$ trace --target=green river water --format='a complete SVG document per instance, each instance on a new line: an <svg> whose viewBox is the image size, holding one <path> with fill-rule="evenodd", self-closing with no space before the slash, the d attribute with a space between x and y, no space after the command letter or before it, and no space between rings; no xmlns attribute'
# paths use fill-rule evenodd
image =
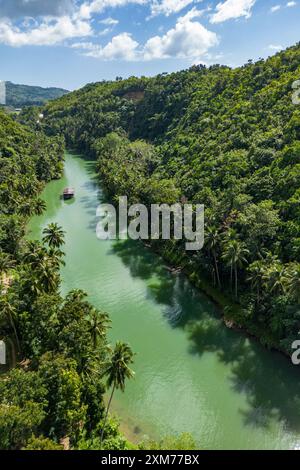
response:
<svg viewBox="0 0 300 470"><path fill-rule="evenodd" d="M29 226L31 238L40 238L42 228L51 222L56 222L66 230L66 265L62 270L62 290L64 294L74 288L84 289L95 306L109 312L114 325L109 336L112 342L118 339L128 342L136 353L134 368L137 376L127 386L125 393L116 393L113 410L121 418L122 428L133 441L140 441L146 436L156 438L160 436L188 432L194 436L200 449L280 449L300 447L300 389L299 370L280 354L268 351L242 333L229 330L224 326L214 305L202 294L195 289L183 275L170 273L161 259L138 242L127 241L119 242L98 240L96 236L96 208L102 193L95 179L94 164L77 155L66 154L64 177L47 185L42 195L48 206L44 216L33 218ZM69 202L62 201L59 196L66 185L76 189L76 198Z"/></svg>

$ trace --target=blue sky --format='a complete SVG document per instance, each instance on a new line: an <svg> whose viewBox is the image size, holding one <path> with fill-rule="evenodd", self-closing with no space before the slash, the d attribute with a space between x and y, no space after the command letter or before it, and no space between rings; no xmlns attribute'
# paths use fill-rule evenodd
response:
<svg viewBox="0 0 300 470"><path fill-rule="evenodd" d="M179 70L198 63L212 64L217 63L238 66L251 59L268 56L299 41L300 21L300 0L97 0L0 0L0 39L1 79L20 83L63 87L69 89L75 89L89 82L121 77L148 75Z"/></svg>

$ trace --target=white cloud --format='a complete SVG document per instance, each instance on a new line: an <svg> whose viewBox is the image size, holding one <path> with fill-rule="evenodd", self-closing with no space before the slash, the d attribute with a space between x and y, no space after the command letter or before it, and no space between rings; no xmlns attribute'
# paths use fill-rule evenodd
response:
<svg viewBox="0 0 300 470"><path fill-rule="evenodd" d="M74 43L71 47L81 50L84 55L91 57L107 60L112 60L116 59L129 61L174 58L188 59L194 63L199 62L207 53L209 49L218 44L218 38L216 34L210 31L197 21L191 21L201 16L204 11L194 8L185 15L179 18L175 26L163 35L150 38L144 45L140 45L132 38L131 34L125 32L113 37L111 41L104 46L90 42L80 42Z"/></svg>
<svg viewBox="0 0 300 470"><path fill-rule="evenodd" d="M63 16L56 19L45 19L37 26L23 30L18 27L13 25L10 20L4 20L0 21L0 43L15 47L30 45L42 46L43 45L53 45L61 43L66 39L89 36L93 33L89 23L78 19L74 20L68 16Z"/></svg>
<svg viewBox="0 0 300 470"><path fill-rule="evenodd" d="M110 17L106 18L100 21L100 23L105 25L112 26L116 25L120 22L119 21Z"/></svg>
<svg viewBox="0 0 300 470"><path fill-rule="evenodd" d="M169 30L165 35L152 37L146 43L144 47L144 60L169 58L174 57L179 58L190 59L194 61L199 61L204 54L212 47L218 44L218 39L216 34L210 31L198 22L191 21L191 19L201 15L201 11L194 9L183 17L179 18L174 28Z"/></svg>
<svg viewBox="0 0 300 470"><path fill-rule="evenodd" d="M279 51L283 49L283 46L279 45L274 45L272 44L268 46L269 49L273 51Z"/></svg>
<svg viewBox="0 0 300 470"><path fill-rule="evenodd" d="M253 7L257 0L227 0L216 5L216 11L211 17L211 23L220 23L226 21L230 19L234 19L242 17L246 17L247 18L251 17L251 11Z"/></svg>
<svg viewBox="0 0 300 470"><path fill-rule="evenodd" d="M270 13L273 13L280 10L281 9L281 5L276 5L272 7L271 7L270 11L272 12Z"/></svg>
<svg viewBox="0 0 300 470"><path fill-rule="evenodd" d="M63 16L67 14L71 14L75 8L75 4L73 0L0 0L0 18L16 18L27 17L50 16Z"/></svg>
<svg viewBox="0 0 300 470"><path fill-rule="evenodd" d="M177 13L187 6L194 2L194 0L154 0L151 5L151 12L152 16L157 16L155 15L163 14L167 16L171 15L169 14Z"/></svg>
<svg viewBox="0 0 300 470"><path fill-rule="evenodd" d="M71 46L75 48L84 50L86 56L108 60L124 60L131 61L136 59L138 54L138 50L137 49L139 45L135 40L133 40L130 34L125 32L113 37L112 40L103 47L99 45L92 43L76 43Z"/></svg>
<svg viewBox="0 0 300 470"><path fill-rule="evenodd" d="M125 60L145 60L174 57L198 60L212 47L218 43L217 35L207 29L199 22L195 20L201 16L205 10L199 10L194 7L182 17L178 18L175 26L164 34L158 35L151 38L143 45L139 45L127 31L115 36L105 45L96 44L96 38L111 33L118 20L108 17L97 21L104 26L102 31L94 30L92 25L96 25L93 16L102 12L109 7L123 6L131 3L140 4L148 3L150 7L157 8L166 15L180 10L192 2L199 2L203 0L86 0L80 4L75 0L62 0L61 5L73 8L67 13L58 15L59 11L56 8L57 15L48 15L25 19L21 22L15 22L11 17L0 18L0 43L15 47L30 45L39 46L51 46L65 43L89 56L110 60L116 59ZM12 0L13 4L38 3L45 5L44 0ZM78 41L71 44L65 41L72 39ZM89 42L84 39L92 38ZM57 7L57 2L53 0Z"/></svg>
<svg viewBox="0 0 300 470"><path fill-rule="evenodd" d="M94 13L102 13L105 9L124 6L131 3L140 4L147 3L147 0L94 0L90 2L85 2L81 5L77 14L79 18L86 19L90 19Z"/></svg>
<svg viewBox="0 0 300 470"><path fill-rule="evenodd" d="M104 36L112 32L113 31L113 27L109 27L107 28L106 28L102 30L98 33L98 36Z"/></svg>
<svg viewBox="0 0 300 470"><path fill-rule="evenodd" d="M73 0L27 0L0 0L0 43L15 47L30 45L42 46L59 44L68 39L79 38L84 38L95 34L92 27L92 15L104 10L108 7L121 6L130 3L141 3L146 0L98 0L86 1L80 5ZM109 33L118 22L112 18L107 18L101 21L105 26L110 26L110 30L106 27L98 35L104 35ZM20 25L12 20L23 16L26 12L26 17ZM33 14L34 20L27 20L26 18L30 18L29 12ZM6 7L9 3L10 8Z"/></svg>
<svg viewBox="0 0 300 470"><path fill-rule="evenodd" d="M287 4L282 6L280 5L273 5L275 6L271 7L270 12L273 13L277 12L278 11L282 9L280 8L285 8L285 7L289 8L297 6L297 2L293 1L290 1L286 3Z"/></svg>

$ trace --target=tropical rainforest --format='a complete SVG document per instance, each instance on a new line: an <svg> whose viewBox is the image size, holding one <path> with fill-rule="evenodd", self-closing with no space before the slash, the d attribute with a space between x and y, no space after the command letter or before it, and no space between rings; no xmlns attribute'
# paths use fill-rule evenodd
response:
<svg viewBox="0 0 300 470"><path fill-rule="evenodd" d="M137 449L119 432L119 422L109 414L110 405L116 388L124 392L126 381L135 376L131 366L134 361L134 354L129 345L120 341L113 346L108 343L107 330L112 327L108 313L95 309L87 300L85 292L79 289L71 291L63 298L60 293L60 268L64 263L65 232L54 222L43 230L41 242L26 238L26 226L30 216L43 214L45 203L39 196L46 182L61 176L63 170L64 140L61 136L48 137L39 129L33 130L16 122L0 109L0 339L6 344L6 365L0 365L0 450L31 450L108 449L112 450ZM163 438L158 442L146 441L139 444L138 448L165 449L193 449L195 444L191 436L184 434L180 436ZM37 110L26 110L25 116L33 116ZM105 406L104 395L109 392L108 404Z"/></svg>
<svg viewBox="0 0 300 470"><path fill-rule="evenodd" d="M159 251L172 265L182 268L192 281L222 305L225 319L255 335L264 344L289 354L300 325L300 141L300 107L292 102L293 83L300 78L300 44L266 59L234 69L223 66L198 66L176 73L95 83L36 108L25 108L14 120L0 111L0 273L1 283L0 306L0 332L8 347L9 367L1 367L0 390L0 449L125 449L131 446L119 432L117 422L109 416L109 408L115 389L124 390L127 381L133 377L134 354L129 345L119 341L114 346L108 345L107 330L112 326L108 314L93 307L82 290L71 291L64 299L60 293L60 268L64 262L65 233L55 222L44 229L41 242L28 240L25 235L28 218L44 211L45 205L39 195L46 182L62 176L64 147L74 148L96 159L99 177L105 186L108 198L115 200L121 195L127 195L130 202L163 203L188 202L205 205L205 246L198 252L185 252L183 240L151 241L153 249ZM194 448L190 436L181 436L177 441L141 444L139 448ZM108 405L103 401L106 391L109 395ZM44 119L37 118L42 111Z"/></svg>
<svg viewBox="0 0 300 470"><path fill-rule="evenodd" d="M39 131L32 131L15 122L1 111L0 116L0 281L0 336L7 346L7 368L1 365L0 388L0 449L30 449L34 450L80 448L125 448L128 444L118 431L118 424L110 420L103 399L107 386L112 388L112 395L116 388L124 389L125 380L132 377L133 373L129 366L133 361L133 353L127 344L119 342L113 348L108 345L106 333L111 321L106 313L97 311L87 302L85 293L79 290L72 291L63 299L59 293L60 281L59 269L64 262L64 232L55 223L44 229L42 243L25 239L27 217L44 212L45 204L39 197L42 188L49 180L60 177L63 167L63 155L64 143L61 137L49 138Z"/></svg>
<svg viewBox="0 0 300 470"><path fill-rule="evenodd" d="M47 104L44 109L43 130L50 136L64 136L67 146L72 147L97 159L99 174L111 199L126 194L131 202L162 203L188 202L205 205L205 247L198 252L185 252L183 241L153 241L152 245L172 263L183 268L192 280L211 295L222 307L227 320L256 336L266 345L290 353L292 343L299 331L300 311L300 215L299 208L300 186L300 107L292 102L293 84L300 76L300 45L298 44L265 60L250 61L242 67L233 69L226 66L195 66L181 72L159 75L153 78L136 77L92 84Z"/></svg>

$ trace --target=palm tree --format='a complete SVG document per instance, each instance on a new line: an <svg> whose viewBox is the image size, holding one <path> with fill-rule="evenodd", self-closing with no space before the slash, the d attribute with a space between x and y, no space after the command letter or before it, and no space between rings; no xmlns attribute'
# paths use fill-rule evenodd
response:
<svg viewBox="0 0 300 470"><path fill-rule="evenodd" d="M51 293L55 292L59 285L60 279L58 271L57 266L53 264L53 260L50 258L45 258L39 269L36 274L37 274L37 278L40 285L43 291L47 293Z"/></svg>
<svg viewBox="0 0 300 470"><path fill-rule="evenodd" d="M97 311L96 309L92 309L90 313L87 318L89 325L89 332L90 332L93 344L93 348L96 349L98 344L98 340L104 338L109 327L110 321L108 314L104 312Z"/></svg>
<svg viewBox="0 0 300 470"><path fill-rule="evenodd" d="M61 266L65 266L65 262L63 258L65 254L64 252L63 252L59 249L52 249L54 248L50 249L49 254L48 256L52 263L54 268L57 270L59 270Z"/></svg>
<svg viewBox="0 0 300 470"><path fill-rule="evenodd" d="M276 262L270 265L267 270L264 277L265 283L268 287L271 293L284 293L287 279L286 276L286 271L285 266L278 261L276 261Z"/></svg>
<svg viewBox="0 0 300 470"><path fill-rule="evenodd" d="M227 264L231 269L231 286L232 288L233 272L234 271L235 278L235 296L237 299L238 287L238 274L237 276L238 268L242 267L247 261L246 257L249 253L249 250L245 248L244 244L238 240L233 239L225 244L225 249L222 258Z"/></svg>
<svg viewBox="0 0 300 470"><path fill-rule="evenodd" d="M264 279L265 279L266 269L265 262L262 260L258 260L254 262L253 262L249 268L249 275L247 280L251 282L252 289L257 291L257 295L256 302L259 303L260 301L260 296L263 283Z"/></svg>
<svg viewBox="0 0 300 470"><path fill-rule="evenodd" d="M0 279L1 279L3 275L7 273L14 265L14 262L9 255L0 250Z"/></svg>
<svg viewBox="0 0 300 470"><path fill-rule="evenodd" d="M87 296L87 293L80 289L73 289L72 292L71 290L67 296L67 298L73 299L71 300L74 302L82 302L84 298L88 297Z"/></svg>
<svg viewBox="0 0 300 470"><path fill-rule="evenodd" d="M57 249L51 249L49 253L46 248L42 246L37 242L28 242L26 252L24 256L24 261L30 266L32 273L32 277L30 289L31 289L33 293L37 295L43 292L51 293L55 291L59 284L59 272L60 266L65 263L62 258L63 253Z"/></svg>
<svg viewBox="0 0 300 470"><path fill-rule="evenodd" d="M43 214L46 209L46 204L42 199L38 198L35 202L34 207L34 211L35 215L39 216Z"/></svg>
<svg viewBox="0 0 300 470"><path fill-rule="evenodd" d="M5 292L8 286L7 284L6 286L5 278L5 274L14 266L14 262L11 257L7 254L0 250L0 294L1 292L1 283L3 283Z"/></svg>
<svg viewBox="0 0 300 470"><path fill-rule="evenodd" d="M292 267L288 270L287 279L287 285L289 294L293 296L296 299L297 303L300 303L300 264L298 263L293 263Z"/></svg>
<svg viewBox="0 0 300 470"><path fill-rule="evenodd" d="M217 279L218 286L221 287L221 285L218 266L216 253L220 242L220 234L218 230L214 227L208 227L206 233L206 244L208 249L211 253L213 257L214 261L214 266L215 272Z"/></svg>
<svg viewBox="0 0 300 470"><path fill-rule="evenodd" d="M31 203L27 202L20 207L18 212L25 217L32 217L30 216L34 215L34 207Z"/></svg>
<svg viewBox="0 0 300 470"><path fill-rule="evenodd" d="M51 248L57 248L59 249L65 242L64 237L65 233L61 227L56 223L50 223L43 231L43 242L48 244Z"/></svg>
<svg viewBox="0 0 300 470"><path fill-rule="evenodd" d="M10 326L14 334L18 351L20 352L20 344L14 319L16 315L16 310L12 304L9 300L7 296L2 296L0 299L0 314L3 319L5 319Z"/></svg>
<svg viewBox="0 0 300 470"><path fill-rule="evenodd" d="M29 241L27 244L27 248L25 253L24 256L24 260L31 268L33 270L39 269L42 264L43 264L44 260L47 255L47 250L37 242L35 241Z"/></svg>
<svg viewBox="0 0 300 470"><path fill-rule="evenodd" d="M103 425L101 433L100 442L100 449L102 446L104 432L109 411L113 396L116 389L120 389L123 393L125 389L125 380L130 379L134 376L134 372L130 369L129 365L133 363L133 353L129 345L121 342L117 342L113 351L112 352L110 360L104 369L104 373L107 377L107 384L108 388L112 386L112 389L109 401L107 407Z"/></svg>

